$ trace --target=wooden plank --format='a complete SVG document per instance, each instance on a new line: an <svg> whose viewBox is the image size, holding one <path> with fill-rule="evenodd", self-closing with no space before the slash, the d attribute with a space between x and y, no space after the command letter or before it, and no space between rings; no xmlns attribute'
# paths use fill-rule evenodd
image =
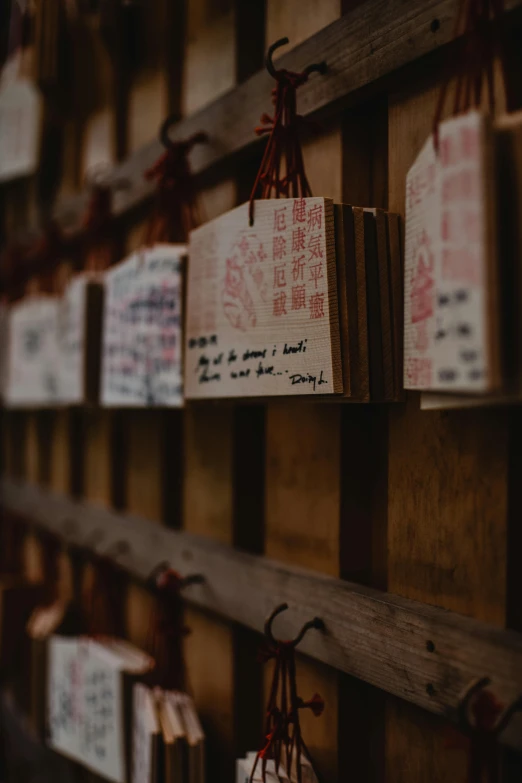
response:
<svg viewBox="0 0 522 783"><path fill-rule="evenodd" d="M386 0L373 0L358 4L339 19L326 27L298 46L293 32L295 20L285 27L292 37L291 44L297 48L281 59L282 66L297 70L323 58L331 67L325 76L313 79L301 89L301 110L306 116L320 111L440 47L452 40L458 5L452 0L403 0L399 7L390 5ZM210 142L194 151L192 158L194 171L200 172L229 155L237 152L256 141L253 130L266 106L266 95L270 87L270 76L261 71L240 85L179 122L172 131L172 137L183 139L202 129L211 129ZM116 213L121 214L150 196L152 192L152 185L143 181L143 173L161 153L161 145L154 140L140 149L118 169L118 174L127 180L130 187L116 196ZM85 198L79 197L58 205L57 216L68 213L70 229L78 228ZM507 0L506 7L508 11L519 9L522 0ZM205 94L195 102L205 105L212 96ZM213 64L212 55L206 62Z"/></svg>
<svg viewBox="0 0 522 783"><path fill-rule="evenodd" d="M276 604L286 601L292 609L278 617L277 632L281 637L292 638L309 617L320 616L326 624L326 633L310 632L303 641L301 648L306 655L408 701L433 714L454 719L463 690L477 677L490 675L499 698L513 699L522 689L522 634L430 605L240 551L205 537L159 527L142 518L110 511L97 506L54 495L34 486L4 478L0 485L2 507L64 538L68 544L85 546L98 554L109 552L118 541L127 540L130 548L116 558L121 567L140 580L146 578L155 566L166 559L182 574L199 573L205 576L205 584L188 587L184 593L191 604L258 631L262 630L267 615ZM502 741L514 747L521 747L520 721L516 719L501 737Z"/></svg>
<svg viewBox="0 0 522 783"><path fill-rule="evenodd" d="M389 409L389 448L388 591L443 607L501 626L505 623L506 592L507 456L508 419L505 411L421 412L417 396L412 395L405 406ZM459 750L442 753L447 730L444 724L393 701L389 704L387 726L387 778L391 783L403 781L405 769L418 781L444 781L455 778L464 762L466 744ZM438 93L437 85L431 86L424 73L405 84L403 90L389 96L389 179L390 209L404 214L406 173L430 132Z"/></svg>

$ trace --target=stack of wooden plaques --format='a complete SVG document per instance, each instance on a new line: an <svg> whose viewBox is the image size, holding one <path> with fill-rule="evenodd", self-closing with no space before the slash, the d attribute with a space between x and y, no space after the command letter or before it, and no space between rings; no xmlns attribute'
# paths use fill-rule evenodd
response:
<svg viewBox="0 0 522 783"><path fill-rule="evenodd" d="M354 401L381 401L398 399L401 388L401 363L402 285L398 215L334 204L330 199L310 198L255 201L251 226L248 203L192 232L190 237L185 348L185 392L188 399L289 395L338 395Z"/></svg>
<svg viewBox="0 0 522 783"><path fill-rule="evenodd" d="M136 684L134 688L133 741L132 783L205 783L205 739L193 701L187 694L163 690L159 688L151 689L141 684Z"/></svg>
<svg viewBox="0 0 522 783"><path fill-rule="evenodd" d="M423 396L422 407L449 407L507 401L519 398L522 390L520 296L522 238L520 224L522 173L521 139L522 114L507 115L496 121L476 110L444 121L440 126L438 151L431 136L408 173L406 203L405 304L405 388L438 393Z"/></svg>

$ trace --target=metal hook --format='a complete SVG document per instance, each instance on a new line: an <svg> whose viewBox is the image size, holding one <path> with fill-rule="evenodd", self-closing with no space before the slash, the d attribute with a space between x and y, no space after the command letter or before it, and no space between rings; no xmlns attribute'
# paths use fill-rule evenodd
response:
<svg viewBox="0 0 522 783"><path fill-rule="evenodd" d="M149 584L155 588L158 588L158 579L167 572L172 570L170 563L167 561L162 561L154 567L146 581ZM192 585L202 584L206 581L204 576L200 574L194 574L184 577L180 577L179 585L180 591Z"/></svg>
<svg viewBox="0 0 522 783"><path fill-rule="evenodd" d="M274 67L273 60L273 55L276 50L281 47L286 45L290 42L287 36L278 40L269 47L267 53L265 60L266 68L268 72L274 79L278 78L279 71ZM317 72L323 74L327 71L327 65L325 61L320 62L322 63L315 63L308 66L304 69L304 73L308 76L313 72Z"/></svg>
<svg viewBox="0 0 522 783"><path fill-rule="evenodd" d="M462 728L469 731L473 729L469 719L469 710L473 697L492 683L489 677L483 677L474 682L469 688L461 701L458 708L459 716L459 722ZM492 733L498 737L504 731L515 713L522 711L522 694L503 710L492 728Z"/></svg>
<svg viewBox="0 0 522 783"><path fill-rule="evenodd" d="M169 134L170 129L175 123L179 121L179 115L173 114L167 117L160 126L159 137L160 143L167 149L172 149L176 147L176 143L170 139ZM198 143L204 143L208 141L208 135L203 131L201 131L196 133L185 142L184 143L188 151L189 150Z"/></svg>
<svg viewBox="0 0 522 783"><path fill-rule="evenodd" d="M469 707L474 696L481 690L489 685L491 681L489 677L483 677L473 682L461 700L458 709L458 713L459 723L462 728L469 730L470 726L469 715Z"/></svg>
<svg viewBox="0 0 522 783"><path fill-rule="evenodd" d="M281 613L285 611L289 608L287 603L282 603L274 609L265 622L264 629L265 634L271 643L276 646L281 643L274 637L272 631L272 625L275 618ZM290 644L295 647L301 642L308 630L313 629L324 630L325 626L324 621L318 617L316 617L304 624L301 630L294 640L290 640Z"/></svg>

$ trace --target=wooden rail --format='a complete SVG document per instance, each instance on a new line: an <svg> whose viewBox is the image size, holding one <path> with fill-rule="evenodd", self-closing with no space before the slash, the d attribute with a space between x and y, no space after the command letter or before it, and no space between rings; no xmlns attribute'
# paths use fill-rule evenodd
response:
<svg viewBox="0 0 522 783"><path fill-rule="evenodd" d="M286 601L291 608L277 619L275 632L281 637L293 637L305 621L317 616L324 620L325 632L309 632L299 649L312 657L436 714L455 720L462 694L477 677L489 676L496 694L508 704L522 692L522 634L502 630L441 609L241 552L210 540L163 528L139 517L114 512L52 494L34 486L4 478L0 484L1 507L23 522L39 526L61 537L70 545L81 546L101 557L106 553L122 568L138 579L146 579L159 563L166 561L183 575L203 574L204 584L188 587L184 594L189 602L258 631L262 631L265 618L276 605ZM522 715L517 715L500 738L503 743L522 750Z"/></svg>
<svg viewBox="0 0 522 783"><path fill-rule="evenodd" d="M355 99L360 91L425 55L452 41L459 2L454 0L367 0L283 56L277 66L299 71L311 62L323 61L327 62L327 73L321 76L314 74L299 91L299 110L305 117L338 108L337 104ZM263 70L194 114L182 119L172 129L171 138L184 140L202 129L209 134L208 144L200 145L190 154L194 173L200 173L256 142L254 130L262 114L270 109L271 76ZM143 173L161 154L162 148L157 139L143 147L114 170L112 179L126 181L126 188L115 193L114 214L122 215L152 196L153 184L144 180ZM80 230L88 196L84 193L64 200L56 206L56 218L66 232L74 233ZM506 0L506 10L510 12L522 6L522 0Z"/></svg>

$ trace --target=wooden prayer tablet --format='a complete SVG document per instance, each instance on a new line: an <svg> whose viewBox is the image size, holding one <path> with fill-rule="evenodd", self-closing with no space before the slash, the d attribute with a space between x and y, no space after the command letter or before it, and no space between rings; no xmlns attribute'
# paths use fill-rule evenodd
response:
<svg viewBox="0 0 522 783"><path fill-rule="evenodd" d="M65 635L72 635L80 632L80 612L74 603L57 600L49 605L40 605L32 612L26 627L30 661L29 672L25 672L25 683L29 696L28 716L33 730L36 736L44 741L46 734L46 683L48 662L47 655L49 637L54 634Z"/></svg>
<svg viewBox="0 0 522 783"><path fill-rule="evenodd" d="M105 289L102 355L101 404L105 406L132 407L161 406L166 407L179 407L183 405L182 370L182 280L182 268L186 250L185 245L159 244L149 249L143 249L134 253L127 259L105 273Z"/></svg>
<svg viewBox="0 0 522 783"><path fill-rule="evenodd" d="M49 745L57 751L81 764L104 779L118 783L128 783L131 773L132 707L133 687L137 679L146 675L152 669L153 661L130 644L107 639L94 640L76 637L70 638L54 636L49 640L48 699Z"/></svg>
<svg viewBox="0 0 522 783"><path fill-rule="evenodd" d="M65 288L60 304L58 322L58 343L59 357L58 380L60 401L65 404L95 403L98 399L99 393L101 338L101 325L103 301L103 286L100 280L87 273L74 277Z"/></svg>
<svg viewBox="0 0 522 783"><path fill-rule="evenodd" d="M189 762L188 755L187 732L178 708L171 698L169 692L157 688L155 693L161 731L163 752L163 762L162 766L164 771L163 778L164 783L175 783L188 781L188 766Z"/></svg>
<svg viewBox="0 0 522 783"><path fill-rule="evenodd" d="M368 401L370 397L368 335L367 318L366 269L364 251L364 232L356 242L354 212L352 207L347 205L335 205L336 256L337 262L338 292L344 392L344 396L357 400Z"/></svg>
<svg viewBox="0 0 522 783"><path fill-rule="evenodd" d="M403 342L404 320L403 272L402 265L400 215L393 213L386 213L386 220L390 291L392 326L393 337L392 341L394 374L394 399L399 400L403 393Z"/></svg>
<svg viewBox="0 0 522 783"><path fill-rule="evenodd" d="M58 369L59 364L58 331L59 297L36 295L22 300L10 308L8 331L7 374L5 399L7 407L30 407L51 406L59 403L59 392Z"/></svg>
<svg viewBox="0 0 522 783"><path fill-rule="evenodd" d="M483 393L496 390L501 383L498 296L493 135L489 120L479 112L473 111L442 122L439 128L439 151L435 151L433 137L428 140L407 176L404 314L404 384L406 389L417 389Z"/></svg>
<svg viewBox="0 0 522 783"><path fill-rule="evenodd" d="M11 82L6 84L0 90L0 182L6 181L34 173L38 167L42 112L42 96L30 80L23 78L14 78Z"/></svg>
<svg viewBox="0 0 522 783"><path fill-rule="evenodd" d="M168 692L166 695L173 708L177 709L185 729L187 748L187 754L186 783L205 783L205 736L193 700L188 694L176 692Z"/></svg>
<svg viewBox="0 0 522 783"><path fill-rule="evenodd" d="M519 397L522 392L522 193L522 111L497 118L495 124L498 208L499 262L502 342L503 352L502 357L506 391Z"/></svg>
<svg viewBox="0 0 522 783"><path fill-rule="evenodd" d="M135 683L133 690L133 719L132 742L132 760L131 783L159 783L160 757L160 738L161 730L156 702L153 692L144 683Z"/></svg>
<svg viewBox="0 0 522 783"><path fill-rule="evenodd" d="M185 393L187 398L211 398L291 395L319 395L340 393L343 389L340 347L333 207L332 200L321 198L255 201L254 225L249 226L249 205L245 204L193 231L190 236L185 351Z"/></svg>

